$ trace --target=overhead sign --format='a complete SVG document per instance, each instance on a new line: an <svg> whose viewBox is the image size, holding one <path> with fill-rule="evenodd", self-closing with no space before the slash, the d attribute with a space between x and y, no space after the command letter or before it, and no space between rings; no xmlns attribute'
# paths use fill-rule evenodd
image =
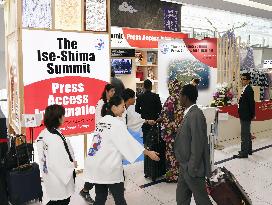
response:
<svg viewBox="0 0 272 205"><path fill-rule="evenodd" d="M100 97L105 85L109 81L110 71L109 40L108 34L97 34L68 32L32 30L23 30L23 63L24 71L23 75L25 104L25 113L30 114L35 114L44 113L46 107L51 104L60 104L64 106L66 111L65 117L65 123L61 129L65 135L73 135L93 132L95 125L95 107Z"/></svg>
<svg viewBox="0 0 272 205"><path fill-rule="evenodd" d="M114 48L158 48L158 41L161 39L180 39L187 38L188 34L173 32L162 31L158 31L142 29L123 28L117 27L111 27L111 46Z"/></svg>

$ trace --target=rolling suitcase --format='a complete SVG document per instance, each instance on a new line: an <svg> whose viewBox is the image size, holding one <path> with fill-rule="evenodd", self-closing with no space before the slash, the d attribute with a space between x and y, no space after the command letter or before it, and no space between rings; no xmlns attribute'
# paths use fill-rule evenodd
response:
<svg viewBox="0 0 272 205"><path fill-rule="evenodd" d="M33 200L37 200L42 201L43 194L42 190L40 174L39 165L36 163L30 163L30 161L29 160L27 164L20 164L20 157L18 157L17 146L15 146L16 155L17 157L17 162L18 164L17 168L12 169L7 172L7 186L8 190L9 200L13 205L21 205ZM26 148L27 149L27 145L26 141L22 140L23 144L19 145L21 146L25 146ZM27 150L27 151L28 156L29 154L28 159L32 159L31 158L29 151ZM19 136L17 137L21 137L23 136Z"/></svg>
<svg viewBox="0 0 272 205"><path fill-rule="evenodd" d="M150 159L149 157L145 156L144 159L144 170L145 178L151 178L153 182L154 181L158 178L162 176L166 173L165 154L165 142L162 140L161 135L161 129L159 125L154 125L150 130L150 131L147 136L146 143L146 149L158 152L159 153L160 161L157 162Z"/></svg>
<svg viewBox="0 0 272 205"><path fill-rule="evenodd" d="M207 181L208 191L211 196L217 204L218 205L252 205L252 202L248 195L236 179L233 174L224 167L223 168L219 168L214 171L212 176L210 180Z"/></svg>

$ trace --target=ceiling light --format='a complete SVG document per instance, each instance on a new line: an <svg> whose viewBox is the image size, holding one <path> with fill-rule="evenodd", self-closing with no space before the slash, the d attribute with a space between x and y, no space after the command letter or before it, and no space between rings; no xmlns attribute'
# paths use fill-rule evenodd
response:
<svg viewBox="0 0 272 205"><path fill-rule="evenodd" d="M232 3L241 5L250 7L254 8L268 11L272 11L272 6L256 2L249 0L222 0L226 2L230 2Z"/></svg>

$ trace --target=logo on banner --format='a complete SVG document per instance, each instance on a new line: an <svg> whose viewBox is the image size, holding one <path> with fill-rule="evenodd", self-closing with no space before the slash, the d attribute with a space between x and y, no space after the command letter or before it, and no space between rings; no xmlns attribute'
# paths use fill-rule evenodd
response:
<svg viewBox="0 0 272 205"><path fill-rule="evenodd" d="M163 44L160 50L162 52L160 53L167 54L168 53L170 49L168 45L167 44Z"/></svg>
<svg viewBox="0 0 272 205"><path fill-rule="evenodd" d="M101 50L104 49L105 45L104 41L101 39L97 39L95 47L97 50Z"/></svg>

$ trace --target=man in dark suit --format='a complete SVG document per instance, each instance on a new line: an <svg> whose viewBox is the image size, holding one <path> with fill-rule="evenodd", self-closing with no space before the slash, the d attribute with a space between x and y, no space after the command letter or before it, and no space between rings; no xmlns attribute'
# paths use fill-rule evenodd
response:
<svg viewBox="0 0 272 205"><path fill-rule="evenodd" d="M177 132L174 149L176 158L180 165L179 177L177 187L176 193L176 197L177 205L190 205L191 201L192 193L197 205L212 205L207 193L206 188L205 177L210 177L211 173L210 156L208 143L207 130L207 126L205 117L203 113L196 104L196 101L198 97L198 93L197 88L193 85L189 84L184 86L181 92L181 103L186 109L184 113L184 118Z"/></svg>
<svg viewBox="0 0 272 205"><path fill-rule="evenodd" d="M238 155L234 155L234 158L248 158L248 155L252 155L252 143L250 129L252 119L255 117L255 107L254 92L250 84L251 77L249 73L245 73L241 75L241 79L243 88L239 102L238 111L240 119L241 129L241 150Z"/></svg>
<svg viewBox="0 0 272 205"><path fill-rule="evenodd" d="M139 95L136 101L135 110L137 112L140 114L141 114L141 118L147 120L152 120L156 121L158 119L162 109L162 107L159 95L151 92L152 88L152 82L148 79L144 81L144 87L145 91L143 94ZM143 137L143 141L145 145L146 139L146 137L148 133L152 126L146 123L142 126Z"/></svg>

